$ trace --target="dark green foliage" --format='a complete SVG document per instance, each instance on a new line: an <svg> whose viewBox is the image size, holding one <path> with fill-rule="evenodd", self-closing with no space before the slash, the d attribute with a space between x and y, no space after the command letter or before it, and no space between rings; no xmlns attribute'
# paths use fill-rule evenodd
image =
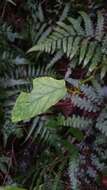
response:
<svg viewBox="0 0 107 190"><path fill-rule="evenodd" d="M107 158L107 111L106 94L103 87L107 84L107 38L105 26L106 25L105 16L102 12L101 7L105 8L102 1L87 2L78 0L69 2L61 1L43 1L29 0L21 2L17 0L13 1L17 4L15 6L8 2L3 14L2 13L4 9L5 1L2 1L0 7L0 17L2 14L0 25L0 185L11 185L21 187L32 190L57 190L72 189L76 190L86 188L94 186L94 189L104 190L101 179L103 175L107 172L106 168ZM58 79L63 79L66 81L67 93L66 97L55 105L45 113L33 118L33 119L13 124L11 120L11 112L17 98L21 91L28 92L32 90L32 79L42 76L49 76ZM34 44L36 52L26 53Z"/></svg>

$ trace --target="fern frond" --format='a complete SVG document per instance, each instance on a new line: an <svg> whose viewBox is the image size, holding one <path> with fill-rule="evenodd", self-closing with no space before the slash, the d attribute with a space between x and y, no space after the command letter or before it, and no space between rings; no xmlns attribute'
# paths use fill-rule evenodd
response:
<svg viewBox="0 0 107 190"><path fill-rule="evenodd" d="M27 84L28 83L30 79L35 78L41 76L56 76L54 69L49 69L47 70L45 66L36 66L33 62L33 64L28 62L25 66L22 61L22 64L18 65L15 70L12 70L12 68L10 72L6 72L6 70L3 78L2 76L1 82L2 82L1 84L6 81L7 81L5 85L4 83L4 86L9 85L11 88L11 84L15 86L15 83L16 81L16 85L20 84L22 82L23 85L25 80L25 84ZM17 82L19 81L19 83Z"/></svg>
<svg viewBox="0 0 107 190"><path fill-rule="evenodd" d="M29 83L29 82L25 80L21 79L17 80L13 79L5 79L1 78L0 81L1 85L0 83L1 87L3 87L5 89L9 87L19 86L24 85L30 84Z"/></svg>
<svg viewBox="0 0 107 190"><path fill-rule="evenodd" d="M37 21L40 20L38 21L43 23L45 19L43 10L41 4L39 4L33 0L29 1L30 0L27 0L26 6L27 5L29 12L30 10L31 16L32 18L35 23L39 22Z"/></svg>
<svg viewBox="0 0 107 190"><path fill-rule="evenodd" d="M39 19L40 19L41 22L44 22L45 19L43 11L41 4L39 4L38 9L38 14L37 14Z"/></svg>
<svg viewBox="0 0 107 190"><path fill-rule="evenodd" d="M92 111L95 112L99 110L99 108L95 105L89 100L88 101L85 97L83 98L79 97L81 96L75 95L76 96L72 95L71 98L71 100L73 104L81 109L85 109L83 110L90 112Z"/></svg>
<svg viewBox="0 0 107 190"><path fill-rule="evenodd" d="M105 167L105 166L104 162L101 162L99 158L95 155L92 155L91 158L92 164L98 169L96 170L103 171Z"/></svg>
<svg viewBox="0 0 107 190"><path fill-rule="evenodd" d="M79 50L81 39L80 37L76 37L74 40L72 49L71 50L70 59L71 59L76 55L77 55ZM66 50L66 52L67 52L67 51Z"/></svg>
<svg viewBox="0 0 107 190"><path fill-rule="evenodd" d="M103 100L102 96L97 92L96 91L92 86L86 85L84 84L80 86L81 93L82 91L86 97L87 95L87 98L93 102L95 104L101 105Z"/></svg>
<svg viewBox="0 0 107 190"><path fill-rule="evenodd" d="M68 20L71 24L73 28L77 35L84 36L84 31L82 27L81 28L81 24L79 18L77 19L71 18L73 17L68 17Z"/></svg>
<svg viewBox="0 0 107 190"><path fill-rule="evenodd" d="M79 64L80 66L80 64L88 70L86 75L91 75L93 71L96 71L98 65L102 63L103 62L102 66L100 69L101 75L101 79L102 77L103 79L107 72L106 71L106 65L104 61L104 56L106 56L107 44L107 38L105 34L103 36L102 32L103 22L103 17L102 15L98 13L98 18L96 30L98 30L99 31L95 31L94 23L92 21L89 15L88 15L84 12L80 12L80 13L82 20L80 20L80 16L76 19L72 17L68 17L65 21L61 22L57 22L57 24L49 34L43 41L38 42L35 46L31 48L28 52L37 51L45 52L48 53L52 54L58 52L60 52L68 58L74 62L74 67ZM100 21L101 19L101 24L102 26L99 26ZM100 37L97 39L98 34ZM102 34L102 38L101 35L101 33Z"/></svg>
<svg viewBox="0 0 107 190"><path fill-rule="evenodd" d="M94 86L94 84L91 86L87 84L82 84L81 81L80 81L76 79L69 78L65 80L73 87L74 88L80 89L79 90L83 95L84 93L84 96L94 105L95 103L97 107L98 106L102 104L103 102L103 96L105 96L101 93L102 91L102 89L100 83L98 87L96 86L99 84L95 84ZM85 100L83 97L82 99L85 101ZM81 97L80 98L81 100ZM72 101L72 98L71 99Z"/></svg>
<svg viewBox="0 0 107 190"><path fill-rule="evenodd" d="M97 40L101 40L104 34L104 16L99 12L101 11L98 11L97 16L97 23L95 35Z"/></svg>
<svg viewBox="0 0 107 190"><path fill-rule="evenodd" d="M67 57L70 57L73 44L74 39L71 37L68 38L67 53Z"/></svg>
<svg viewBox="0 0 107 190"><path fill-rule="evenodd" d="M105 135L107 136L107 107L105 107L100 114L97 120L96 127L98 129Z"/></svg>
<svg viewBox="0 0 107 190"><path fill-rule="evenodd" d="M79 190L78 183L78 177L77 179L78 172L79 168L78 170L79 166L79 160L76 158L72 159L71 160L69 163L68 173L69 175L71 185L71 189L74 190Z"/></svg>
<svg viewBox="0 0 107 190"><path fill-rule="evenodd" d="M100 45L98 43L97 46L95 53L94 51L94 56L92 58L91 62L89 66L89 69L88 74L89 74L94 71L97 67L97 66L101 61L102 58Z"/></svg>
<svg viewBox="0 0 107 190"><path fill-rule="evenodd" d="M47 27L47 25L48 24L44 23L39 27L38 32L37 31L35 36L34 34L35 28L32 27L32 32L31 30L32 36L32 40L34 44L38 42L41 38L42 35L44 31ZM33 30L34 30L34 31L33 32Z"/></svg>
<svg viewBox="0 0 107 190"><path fill-rule="evenodd" d="M57 22L57 26L54 30L54 31L58 31L56 32L63 34L61 35L65 35L65 37L69 35L72 36L76 36L76 33L72 26L73 25L67 24L64 22Z"/></svg>
<svg viewBox="0 0 107 190"><path fill-rule="evenodd" d="M84 21L84 25L86 36L92 37L93 35L94 37L93 25L92 21L88 15L86 15L88 14L82 11L79 12L82 17Z"/></svg>
<svg viewBox="0 0 107 190"><path fill-rule="evenodd" d="M107 36L106 33L102 41L102 49L101 49L103 54L107 55Z"/></svg>
<svg viewBox="0 0 107 190"><path fill-rule="evenodd" d="M39 39L38 42L38 43L42 43L47 37L51 32L52 31L52 27L50 27L52 26L48 27L45 31L40 34L42 34Z"/></svg>
<svg viewBox="0 0 107 190"><path fill-rule="evenodd" d="M92 120L91 119L85 118L82 116L83 117L79 116L73 115L70 117L69 116L66 120L64 116L59 116L57 119L58 124L62 126L72 127L82 129L84 129L91 125L92 125Z"/></svg>
<svg viewBox="0 0 107 190"><path fill-rule="evenodd" d="M39 138L42 143L44 143L42 142L49 144L47 145L53 146L57 148L58 148L60 144L60 140L56 133L56 131L50 127L47 126L46 122L46 118L44 116L40 117L39 116L35 118L34 119L32 123L32 125L29 131L28 135L25 140L26 142L31 136L32 138L32 140L35 141L35 139Z"/></svg>
<svg viewBox="0 0 107 190"><path fill-rule="evenodd" d="M80 65L83 60L84 60L88 46L89 41L87 40L89 39L83 39L81 43L81 46L79 59L79 63Z"/></svg>
<svg viewBox="0 0 107 190"><path fill-rule="evenodd" d="M83 67L87 66L87 65L90 61L94 55L95 51L96 48L98 44L96 43L98 42L93 42L93 41L89 43L88 50L86 48L87 52L85 58L84 57Z"/></svg>
<svg viewBox="0 0 107 190"><path fill-rule="evenodd" d="M61 15L59 19L59 21L61 21L65 20L66 16L67 17L70 10L70 3L66 3L66 4Z"/></svg>
<svg viewBox="0 0 107 190"><path fill-rule="evenodd" d="M62 58L63 54L62 52L58 51L54 56L53 58L48 65L47 64L46 70L48 70L54 66L54 64Z"/></svg>

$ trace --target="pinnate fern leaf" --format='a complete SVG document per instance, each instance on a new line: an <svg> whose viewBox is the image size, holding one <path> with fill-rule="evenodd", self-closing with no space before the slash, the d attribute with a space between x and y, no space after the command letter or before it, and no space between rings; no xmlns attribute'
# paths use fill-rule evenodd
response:
<svg viewBox="0 0 107 190"><path fill-rule="evenodd" d="M82 11L79 12L82 17L84 21L84 26L85 24L84 28L85 26L85 32L87 36L93 36L94 32L93 29L93 25L91 19L87 14L88 13L86 13Z"/></svg>
<svg viewBox="0 0 107 190"><path fill-rule="evenodd" d="M96 39L101 40L104 34L104 19L103 15L99 12L97 14L98 19L97 20L96 32L95 36L96 34Z"/></svg>
<svg viewBox="0 0 107 190"><path fill-rule="evenodd" d="M85 118L82 116L83 117L74 115L72 117L68 117L66 120L64 116L59 116L57 119L59 125L70 127L82 129L86 128L92 124L92 120L88 118Z"/></svg>
<svg viewBox="0 0 107 190"><path fill-rule="evenodd" d="M104 134L107 136L107 107L105 107L100 114L97 120L96 127L97 128Z"/></svg>

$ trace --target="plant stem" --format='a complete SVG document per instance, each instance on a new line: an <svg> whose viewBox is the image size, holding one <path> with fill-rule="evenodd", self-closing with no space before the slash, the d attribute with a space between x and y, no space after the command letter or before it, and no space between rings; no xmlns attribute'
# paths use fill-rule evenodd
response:
<svg viewBox="0 0 107 190"><path fill-rule="evenodd" d="M5 1L3 9L1 16L2 20L4 19L6 9L7 3L7 1Z"/></svg>

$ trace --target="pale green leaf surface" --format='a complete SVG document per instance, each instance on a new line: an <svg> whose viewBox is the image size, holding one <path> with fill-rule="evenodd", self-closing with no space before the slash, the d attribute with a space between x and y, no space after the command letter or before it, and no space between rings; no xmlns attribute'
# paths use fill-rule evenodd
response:
<svg viewBox="0 0 107 190"><path fill-rule="evenodd" d="M65 96L66 92L65 81L63 80L57 80L53 78L49 77L40 77L33 80L33 90L29 93L22 92L19 96L13 109L12 116L12 120L13 122L17 122L22 120L26 120L38 115L39 114L43 113L49 109L49 108L55 104L61 99Z"/></svg>

